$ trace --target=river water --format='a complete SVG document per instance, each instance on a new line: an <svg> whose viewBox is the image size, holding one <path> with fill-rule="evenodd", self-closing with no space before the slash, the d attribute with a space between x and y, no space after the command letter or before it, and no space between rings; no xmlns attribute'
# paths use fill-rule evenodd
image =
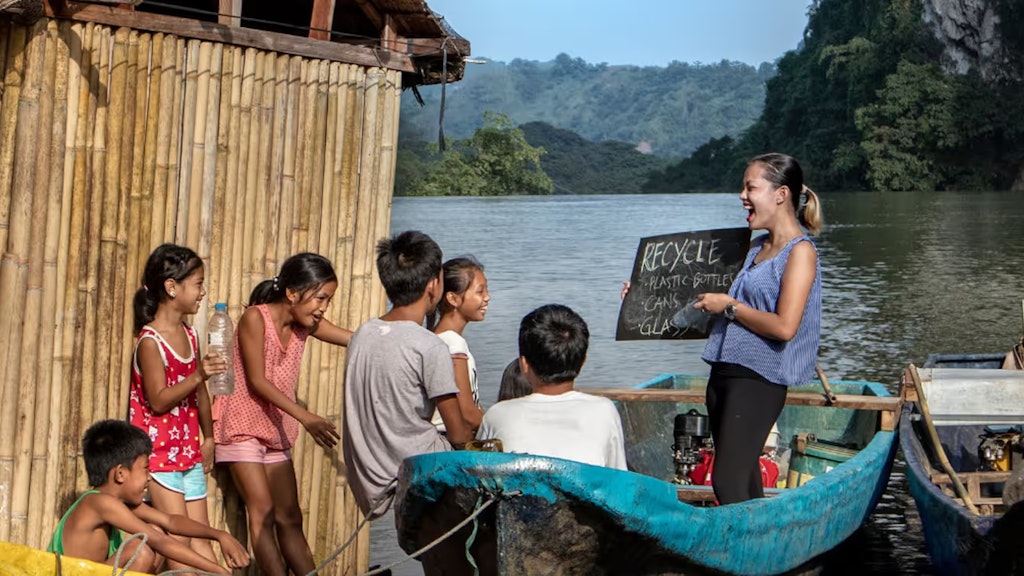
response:
<svg viewBox="0 0 1024 576"><path fill-rule="evenodd" d="M1024 291L1024 231L1021 194L931 192L927 193L848 193L822 196L827 226L817 241L822 262L824 311L820 363L829 378L878 381L895 393L902 368L935 352L975 353L1008 350L1021 334ZM469 325L464 333L477 361L482 402L485 408L495 402L502 369L515 355L519 319L533 308L548 303L568 304L589 323L591 338L589 358L576 384L580 387L632 386L665 372L708 372L700 357L704 341L614 341L621 283L629 277L639 238L681 231L745 226L745 213L736 194L682 194L678 195L463 198L395 198L392 209L392 232L415 228L433 236L448 257L472 253L484 264L492 298L486 321ZM887 492L867 523L846 545L842 573L887 574L931 574L919 523L898 456ZM387 564L404 558L388 519L380 519L371 526L371 563ZM395 568L394 574L421 574L417 561Z"/></svg>

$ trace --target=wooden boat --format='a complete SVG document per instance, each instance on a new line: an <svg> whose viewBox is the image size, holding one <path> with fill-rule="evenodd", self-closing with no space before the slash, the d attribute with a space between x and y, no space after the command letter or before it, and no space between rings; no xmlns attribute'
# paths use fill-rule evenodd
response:
<svg viewBox="0 0 1024 576"><path fill-rule="evenodd" d="M851 535L871 512L886 486L896 445L894 429L899 412L899 398L891 397L879 383L836 382L836 401L830 407L816 385L791 389L778 424L784 439L804 431L854 448L856 454L797 488L768 490L770 497L728 506L708 506L713 497L710 487L673 484L673 416L703 406L706 376L664 375L636 388L583 390L617 400L626 438L628 472L557 459L517 454L465 451L422 455L406 459L400 471L395 517L400 546L410 554L436 539L483 506L491 506L467 526L421 557L426 574L472 574L467 549L483 574L669 574L702 572L738 574L777 574L803 570Z"/></svg>
<svg viewBox="0 0 1024 576"><path fill-rule="evenodd" d="M1024 556L1020 542L1024 535L1024 503L1005 506L1001 497L1005 483L1011 476L1011 471L987 469L979 455L979 444L991 436L985 427L1008 427L1024 424L1024 372L1000 369L1004 354L992 355L932 355L920 371L910 366L904 374L904 402L900 424L900 442L905 459L909 487L919 513L930 558L939 573L945 575L982 574L1024 574ZM941 451L937 449L928 427L926 413L930 416ZM945 469L943 458L948 464L956 483Z"/></svg>

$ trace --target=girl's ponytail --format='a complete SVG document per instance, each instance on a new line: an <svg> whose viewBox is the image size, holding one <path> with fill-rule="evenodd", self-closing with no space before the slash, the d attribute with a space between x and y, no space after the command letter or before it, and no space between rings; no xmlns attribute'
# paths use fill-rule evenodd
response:
<svg viewBox="0 0 1024 576"><path fill-rule="evenodd" d="M798 221L810 234L815 236L819 234L823 226L823 214L819 197L813 190L806 186L803 186L804 201L797 213Z"/></svg>
<svg viewBox="0 0 1024 576"><path fill-rule="evenodd" d="M154 319L159 303L159 299L145 286L136 291L133 301L134 319L134 332L137 336L143 327Z"/></svg>
<svg viewBox="0 0 1024 576"><path fill-rule="evenodd" d="M273 279L264 280L258 284L251 292L248 305L252 306L269 303L278 300L281 296L283 291L280 289L278 277L275 276Z"/></svg>

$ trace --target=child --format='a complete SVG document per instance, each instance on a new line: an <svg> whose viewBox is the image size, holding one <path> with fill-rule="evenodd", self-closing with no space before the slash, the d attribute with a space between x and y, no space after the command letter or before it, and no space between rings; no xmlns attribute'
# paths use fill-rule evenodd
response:
<svg viewBox="0 0 1024 576"><path fill-rule="evenodd" d="M626 469L622 427L618 413L611 400L574 391L574 382L585 360L588 346L589 330L584 320L568 307L554 304L537 308L522 319L519 335L520 367L535 392L526 396L497 403L486 412L477 435L479 439L499 438L507 452L519 452L568 459L595 465Z"/></svg>
<svg viewBox="0 0 1024 576"><path fill-rule="evenodd" d="M333 423L307 410L296 401L296 387L307 335L342 347L348 344L352 332L335 326L323 316L339 284L329 261L321 255L302 253L290 257L284 262L278 276L260 283L251 293L249 305L239 320L233 358L235 389L231 395L218 396L214 404L216 460L228 464L232 478L244 501L248 514L250 541L262 574L283 575L288 569L294 574L307 574L314 570L315 564L303 531L301 511L299 507L295 474L290 454L301 423L319 445L332 449L339 434Z"/></svg>
<svg viewBox="0 0 1024 576"><path fill-rule="evenodd" d="M350 486L364 515L375 518L387 511L376 506L405 457L418 454L451 450L453 445L460 446L472 439L471 429L461 413L450 351L443 341L423 326L425 316L436 307L443 292L441 248L428 236L418 231L407 231L379 242L377 248L377 270L392 307L384 316L369 320L357 329L347 353L343 450ZM447 431L443 436L429 420L437 407Z"/></svg>
<svg viewBox="0 0 1024 576"><path fill-rule="evenodd" d="M153 482L148 490L152 506L166 514L179 514L209 526L205 475L213 465L213 439L210 401L205 384L208 377L226 371L226 360L215 355L205 357L199 362L199 349L195 330L185 321L185 317L196 313L205 294L203 262L190 248L164 243L153 251L146 262L142 287L136 293L134 300L135 328L138 338L132 364L129 406L129 421L147 433L154 446L149 465ZM194 550L211 561L215 558L211 544L204 539L190 543ZM171 561L169 568L182 569ZM200 444L200 430L204 439Z"/></svg>
<svg viewBox="0 0 1024 576"><path fill-rule="evenodd" d="M520 361L518 357L509 362L503 372L497 400L499 402L525 396L531 394L533 390L532 386L523 374L520 365Z"/></svg>
<svg viewBox="0 0 1024 576"><path fill-rule="evenodd" d="M490 299L482 265L471 257L460 257L446 261L443 266L443 281L444 291L435 311L435 316L440 316L432 330L448 347L452 358L456 383L459 389L459 403L464 418L474 431L479 425L484 414L480 407L476 363L462 334L468 322L484 320ZM441 432L445 429L439 413L435 410L432 422Z"/></svg>
<svg viewBox="0 0 1024 576"><path fill-rule="evenodd" d="M229 534L179 515L169 515L146 505L141 500L149 482L148 470L152 445L148 436L135 426L121 420L104 420L91 425L83 437L83 454L90 484L93 488L80 496L58 523L48 551L102 563L113 566L117 551L126 536L141 533L149 537L145 545L140 539L129 542L121 553L121 569L141 545L142 549L131 567L138 571L156 573L165 557L194 569L226 574L230 572L168 534L175 534L196 539L217 539L229 567L238 569L248 565L249 559L244 547Z"/></svg>

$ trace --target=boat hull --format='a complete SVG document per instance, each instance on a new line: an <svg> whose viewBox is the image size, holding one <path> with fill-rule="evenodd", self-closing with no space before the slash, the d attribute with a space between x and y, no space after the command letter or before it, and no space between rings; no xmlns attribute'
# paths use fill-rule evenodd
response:
<svg viewBox="0 0 1024 576"><path fill-rule="evenodd" d="M654 475L597 467L560 459L502 453L456 452L420 455L406 460L401 468L395 514L400 546L409 554L433 541L492 497L495 502L480 516L475 537L468 546L482 574L670 574L702 572L736 574L780 574L803 569L854 533L871 512L886 486L896 444L894 431L877 431L855 456L799 488L781 491L773 497L722 507L702 507L678 501L678 486ZM423 557L426 574L473 573L465 554L472 526L468 526ZM656 428L671 432L671 419ZM634 460L640 451L639 443L632 443ZM879 384L874 394L888 395ZM853 426L857 418L846 418L846 425ZM667 444L661 447L663 461L668 451ZM827 408L838 413L859 411ZM813 416L814 408L800 413ZM678 407L668 402L672 414Z"/></svg>
<svg viewBox="0 0 1024 576"><path fill-rule="evenodd" d="M936 457L926 440L927 435L918 402L908 401L903 406L899 426L899 441L905 461L909 488L919 514L928 554L936 571L943 576L1024 574L1024 548L1019 544L1024 538L1024 503L1018 503L1002 513L972 514L956 499L939 488L931 479L937 470ZM985 426L991 423L1009 424L1024 421L1024 415L1011 413L1017 402L1005 400L1018 394L1024 382L1019 373L1001 370L1002 355L955 355L942 354L929 356L922 373L937 434L953 469L961 473L973 473L980 469L975 447ZM971 405L988 405L998 407L971 411ZM1004 402L1006 410L998 411L1000 397ZM957 401L958 393L972 397Z"/></svg>

